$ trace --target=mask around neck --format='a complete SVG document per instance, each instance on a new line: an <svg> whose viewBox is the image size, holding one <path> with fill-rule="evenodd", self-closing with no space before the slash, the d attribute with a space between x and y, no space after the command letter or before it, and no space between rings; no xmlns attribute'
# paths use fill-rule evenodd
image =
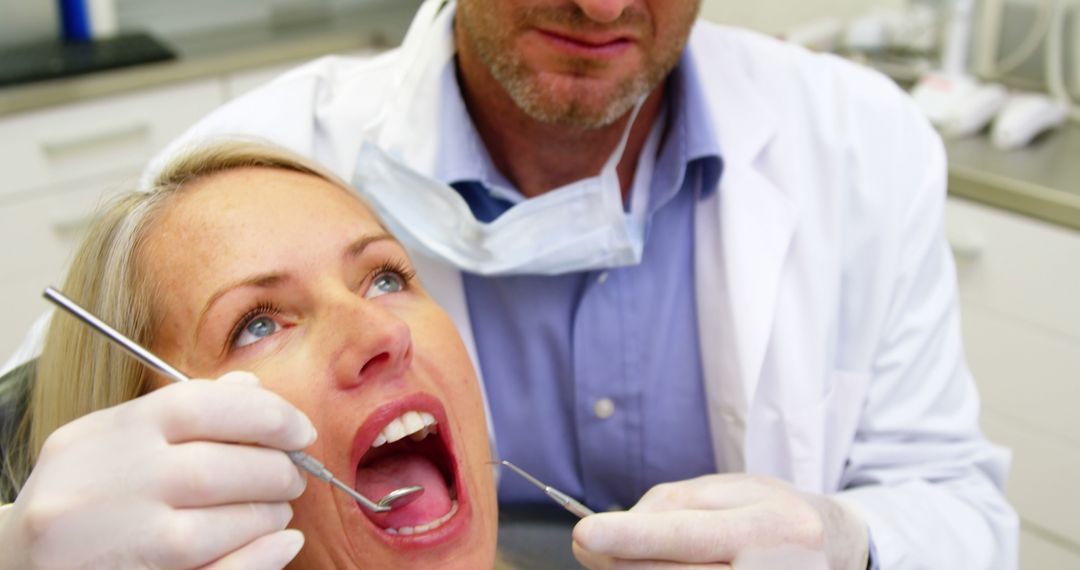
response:
<svg viewBox="0 0 1080 570"><path fill-rule="evenodd" d="M631 129L643 103L643 99L636 104L618 145L598 175L580 180L517 204L491 223L477 221L465 201L452 187L412 169L383 149L367 141L362 144L351 181L353 186L368 202L387 226L406 246L448 263L463 271L483 275L537 274L550 275L638 264L641 259L644 238L643 225L631 223L624 212L617 167L623 155Z"/></svg>

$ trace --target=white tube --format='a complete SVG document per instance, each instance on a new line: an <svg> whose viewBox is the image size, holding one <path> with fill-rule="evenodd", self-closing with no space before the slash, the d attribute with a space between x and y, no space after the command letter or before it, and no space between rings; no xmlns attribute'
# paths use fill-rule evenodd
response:
<svg viewBox="0 0 1080 570"><path fill-rule="evenodd" d="M973 66L976 74L985 77L996 75L998 51L1001 35L1001 31L1004 8L1004 0L982 0L980 24L977 33L976 52L974 56Z"/></svg>
<svg viewBox="0 0 1080 570"><path fill-rule="evenodd" d="M1033 23L1026 36L1016 48L999 62L995 61L993 70L990 75L994 77L1000 77L1011 72L1033 56L1045 38L1053 17L1052 11L1051 0L1040 1Z"/></svg>
<svg viewBox="0 0 1080 570"><path fill-rule="evenodd" d="M1071 100L1065 80L1065 63L1064 58L1065 28L1068 11L1064 0L1052 0L1051 19L1047 35L1047 44L1045 61L1048 91L1056 99L1068 105L1070 118L1075 121L1080 121L1080 108Z"/></svg>
<svg viewBox="0 0 1080 570"><path fill-rule="evenodd" d="M958 76L966 74L968 66L968 58L970 50L972 24L975 0L953 0L951 5L946 42L942 58L942 70L946 76Z"/></svg>
<svg viewBox="0 0 1080 570"><path fill-rule="evenodd" d="M1072 7L1073 15L1073 24L1071 28L1072 32L1073 46L1070 52L1073 66L1072 79L1073 77L1073 88L1072 92L1075 97L1080 98L1080 2L1074 2Z"/></svg>

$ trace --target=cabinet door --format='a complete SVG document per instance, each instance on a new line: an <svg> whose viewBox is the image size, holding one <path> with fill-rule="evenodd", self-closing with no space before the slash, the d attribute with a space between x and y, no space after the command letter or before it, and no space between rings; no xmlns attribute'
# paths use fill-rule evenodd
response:
<svg viewBox="0 0 1080 570"><path fill-rule="evenodd" d="M955 198L948 203L947 222L949 239L956 256L967 358L983 399L983 429L990 439L1012 449L1013 459L1007 494L1021 518L1021 568L1073 568L1080 555L1080 522L1075 513L1080 500L1080 416L1075 410L1080 394L1080 233Z"/></svg>
<svg viewBox="0 0 1080 570"><path fill-rule="evenodd" d="M220 80L211 79L186 84L126 94L0 118L0 160L3 164L4 179L0 186L0 206L31 197L36 189L64 186L81 189L84 181L95 177L112 176L139 169L158 150L223 101Z"/></svg>
<svg viewBox="0 0 1080 570"><path fill-rule="evenodd" d="M139 174L138 169L130 169L126 174L84 182L81 188L65 191L43 191L31 199L0 208L0 238L4 253L0 259L3 264L3 278L0 282L0 309L3 313L3 325L0 329L0 361L5 361L27 334L33 321L51 307L41 296L43 288L49 285L60 286L68 262L75 246L88 226L99 205L118 192L130 190Z"/></svg>
<svg viewBox="0 0 1080 570"><path fill-rule="evenodd" d="M1076 338L1080 336L1080 232L1042 222L958 198L950 198L947 209L949 238L957 257L957 265L962 294L966 302Z"/></svg>

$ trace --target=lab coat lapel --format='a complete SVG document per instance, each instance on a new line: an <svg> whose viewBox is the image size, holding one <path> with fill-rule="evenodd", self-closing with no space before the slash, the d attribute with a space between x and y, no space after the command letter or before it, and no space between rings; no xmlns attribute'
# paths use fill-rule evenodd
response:
<svg viewBox="0 0 1080 570"><path fill-rule="evenodd" d="M386 87L388 95L376 119L365 128L364 137L416 170L433 176L437 162L439 118L443 97L435 95L445 90L447 74L454 73L453 59L456 53L453 37L453 20L456 4L442 0L428 0L421 7L409 28L401 48L399 71Z"/></svg>
<svg viewBox="0 0 1080 570"><path fill-rule="evenodd" d="M747 435L755 429L753 404L773 326L775 301L797 217L794 203L771 180L759 160L776 131L777 117L764 102L769 99L754 85L734 47L712 42L704 46L695 33L689 42L709 106L724 158L724 172L717 192L699 204L695 218L696 285L699 320L699 333L714 449L719 466L730 471L753 470L756 462L745 454Z"/></svg>

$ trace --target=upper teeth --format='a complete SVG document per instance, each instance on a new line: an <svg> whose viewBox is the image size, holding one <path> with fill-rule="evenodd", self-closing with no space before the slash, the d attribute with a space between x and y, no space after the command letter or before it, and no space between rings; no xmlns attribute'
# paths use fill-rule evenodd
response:
<svg viewBox="0 0 1080 570"><path fill-rule="evenodd" d="M388 423L381 431L372 444L372 447L378 447L384 444L394 442L408 436L417 441L421 440L431 433L437 432L437 423L433 415L425 412L408 411Z"/></svg>

